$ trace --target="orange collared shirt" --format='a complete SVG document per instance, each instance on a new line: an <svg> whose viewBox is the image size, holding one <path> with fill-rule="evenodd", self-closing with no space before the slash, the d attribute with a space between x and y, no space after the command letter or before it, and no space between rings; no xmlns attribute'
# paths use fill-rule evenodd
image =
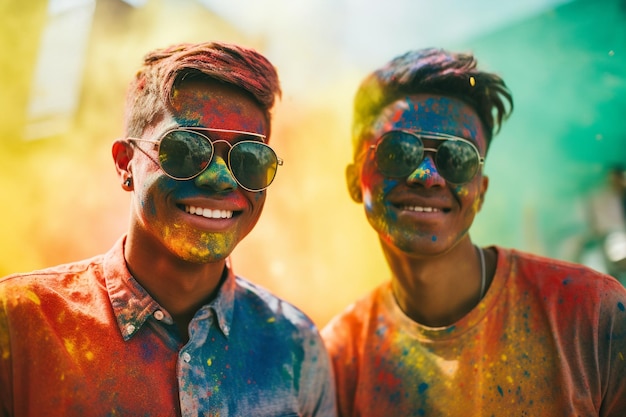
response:
<svg viewBox="0 0 626 417"><path fill-rule="evenodd" d="M331 369L326 351L313 323L299 310L261 288L229 272L215 299L198 311L189 326L190 338L187 344L182 343L171 316L131 276L123 260L123 237L107 254L83 261L25 274L13 275L0 280L0 416L24 417L61 416L169 416L335 416L335 395Z"/></svg>

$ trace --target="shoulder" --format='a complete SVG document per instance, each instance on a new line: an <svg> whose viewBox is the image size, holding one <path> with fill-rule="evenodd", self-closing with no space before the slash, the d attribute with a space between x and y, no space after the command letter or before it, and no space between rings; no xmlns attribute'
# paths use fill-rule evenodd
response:
<svg viewBox="0 0 626 417"><path fill-rule="evenodd" d="M511 249L497 248L499 255L497 268L503 271L497 271L508 275L507 282L511 281L535 290L546 300L554 298L559 303L569 300L593 306L603 302L612 302L619 299L623 300L626 296L626 289L613 277L583 265Z"/></svg>
<svg viewBox="0 0 626 417"><path fill-rule="evenodd" d="M602 285L608 285L613 286L612 282L617 282L614 278L584 265L562 260L547 257L513 249L506 249L498 247L497 249L499 254L498 268L509 262L512 273L531 275L544 281L564 278L568 278L567 282L572 284L581 283L587 284L592 283Z"/></svg>
<svg viewBox="0 0 626 417"><path fill-rule="evenodd" d="M312 319L296 306L281 298L262 286L253 283L244 278L236 276L236 284L235 307L237 312L245 314L249 318L257 322L261 325L270 324L274 327L278 326L290 328L298 332L311 333L317 334L318 330Z"/></svg>
<svg viewBox="0 0 626 417"><path fill-rule="evenodd" d="M28 272L11 274L0 279L0 294L14 300L19 300L21 295L31 299L48 294L60 296L66 295L75 297L84 292L89 292L92 285L91 279L83 279L87 274L91 277L101 277L102 255L93 258Z"/></svg>
<svg viewBox="0 0 626 417"><path fill-rule="evenodd" d="M20 322L30 321L35 324L38 316L42 321L45 316L56 318L63 311L73 314L83 312L81 307L92 302L94 298L99 296L98 292L106 291L102 278L102 256L32 271L8 275L0 279L0 314Z"/></svg>
<svg viewBox="0 0 626 417"><path fill-rule="evenodd" d="M377 287L348 306L341 312L332 318L326 326L322 329L321 334L325 341L329 346L336 342L340 344L344 343L348 340L354 340L357 336L362 334L367 331L372 321L372 317L378 317L386 311L384 306L386 297L390 291L389 281L377 286Z"/></svg>

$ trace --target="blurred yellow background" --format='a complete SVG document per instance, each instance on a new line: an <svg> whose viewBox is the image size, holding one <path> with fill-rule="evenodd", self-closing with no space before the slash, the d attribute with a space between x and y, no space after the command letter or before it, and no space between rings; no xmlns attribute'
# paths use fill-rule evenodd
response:
<svg viewBox="0 0 626 417"><path fill-rule="evenodd" d="M266 287L301 308L321 326L346 305L388 277L376 236L367 223L360 206L350 201L344 184L344 168L350 158L350 120L353 95L363 75L409 48L436 46L475 50L488 69L500 72L509 83L528 58L493 42L507 32L524 45L537 28L550 27L581 8L592 7L590 1L536 0L510 5L493 0L470 2L463 0L428 1L392 0L385 2L313 0L222 1L168 0L33 0L25 1L3 0L0 4L1 37L0 68L0 185L1 189L0 222L0 276L85 258L106 251L127 228L129 197L120 187L109 149L122 130L122 109L126 86L147 51L179 42L218 40L239 43L259 50L277 66L283 85L283 97L275 109L271 144L285 161L269 191L265 210L255 230L239 246L232 257L236 273ZM550 210L532 177L524 183L529 162L517 150L531 143L505 126L495 143L512 144L495 146L500 163L486 166L493 178L484 213L471 232L481 244L498 243L564 258L573 258L572 251L554 249L554 241L564 241L585 232L580 215L563 226L569 233L556 238L547 232L541 210ZM592 175L579 195L596 185L601 175L602 161L586 161ZM524 120L524 97L512 117L520 127ZM531 203L518 205L504 190L511 190L511 180L518 196ZM614 91L625 91L623 78L606 81ZM626 56L626 51L605 44L603 53L613 50ZM616 8L619 0L604 0L597 3ZM622 137L606 153L625 145ZM497 176L507 169L509 174L500 183ZM536 97L527 97L530 109ZM556 200L573 199L573 193ZM558 204L552 213L563 213Z"/></svg>

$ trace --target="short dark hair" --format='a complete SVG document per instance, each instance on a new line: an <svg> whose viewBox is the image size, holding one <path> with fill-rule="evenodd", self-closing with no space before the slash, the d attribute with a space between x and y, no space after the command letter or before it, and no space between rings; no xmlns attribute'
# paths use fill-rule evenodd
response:
<svg viewBox="0 0 626 417"><path fill-rule="evenodd" d="M200 76L216 80L236 86L249 93L259 104L265 112L268 123L268 137L270 128L271 110L274 105L276 96L280 97L281 91L277 72L274 66L262 55L254 50L229 43L215 42L206 42L197 44L183 43L150 52L145 56L143 65L129 85L126 98L125 119L125 132L127 136L140 136L146 126L163 115L170 108L172 93L176 85L185 80Z"/></svg>
<svg viewBox="0 0 626 417"><path fill-rule="evenodd" d="M396 57L367 76L360 85L355 96L352 132L354 151L358 152L364 134L385 106L407 95L425 93L457 98L472 107L477 113L485 129L488 148L494 134L498 132L503 120L507 118L513 110L513 100L512 95L505 83L497 74L477 70L477 61L471 53L457 53L435 48L427 48L410 51Z"/></svg>

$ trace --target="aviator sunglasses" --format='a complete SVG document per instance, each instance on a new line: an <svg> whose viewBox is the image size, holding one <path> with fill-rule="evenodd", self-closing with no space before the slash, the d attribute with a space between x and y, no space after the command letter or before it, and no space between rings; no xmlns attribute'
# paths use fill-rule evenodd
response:
<svg viewBox="0 0 626 417"><path fill-rule="evenodd" d="M426 151L435 153L434 162L438 173L448 182L454 184L463 184L471 181L477 173L484 161L475 145L467 139L436 132L414 132L402 130L392 130L383 134L376 145L371 145L370 149L375 149L375 159L378 170L384 175L391 177L406 177L416 170L424 158ZM443 142L436 148L426 148L423 140L432 140Z"/></svg>
<svg viewBox="0 0 626 417"><path fill-rule="evenodd" d="M271 184L275 177L278 165L282 165L283 161L279 158L271 147L263 142L267 136L257 133L223 129L194 127L190 128L181 127L168 130L157 140L133 138L128 138L129 142L147 142L158 145L158 162L139 146L136 147L162 169L168 177L178 180L188 180L197 177L209 166L215 152L215 143L221 142L225 143L230 147L227 158L227 165L235 181L245 190L256 192L264 190ZM225 140L213 140L198 131L232 133L241 135L245 139L233 144Z"/></svg>

